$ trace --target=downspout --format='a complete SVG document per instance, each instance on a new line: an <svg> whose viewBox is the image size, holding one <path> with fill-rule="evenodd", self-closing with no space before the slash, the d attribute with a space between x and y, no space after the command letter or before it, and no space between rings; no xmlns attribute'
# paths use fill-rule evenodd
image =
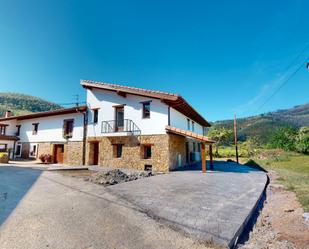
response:
<svg viewBox="0 0 309 249"><path fill-rule="evenodd" d="M83 146L82 157L82 165L85 165L86 163L86 144L87 134L88 118L88 109L87 107L86 111L82 112L79 111L77 107L76 110L76 111L83 114L83 144L82 148Z"/></svg>
<svg viewBox="0 0 309 249"><path fill-rule="evenodd" d="M87 134L88 118L88 107L87 109L84 113L83 111L84 120L83 135L83 153L82 157L83 165L87 164L86 163L86 144Z"/></svg>

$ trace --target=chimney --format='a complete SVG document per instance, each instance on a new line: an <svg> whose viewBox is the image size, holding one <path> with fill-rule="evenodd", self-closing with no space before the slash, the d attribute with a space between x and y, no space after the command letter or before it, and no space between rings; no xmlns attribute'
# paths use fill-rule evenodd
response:
<svg viewBox="0 0 309 249"><path fill-rule="evenodd" d="M5 118L8 118L12 116L12 112L9 110L8 109L5 113Z"/></svg>

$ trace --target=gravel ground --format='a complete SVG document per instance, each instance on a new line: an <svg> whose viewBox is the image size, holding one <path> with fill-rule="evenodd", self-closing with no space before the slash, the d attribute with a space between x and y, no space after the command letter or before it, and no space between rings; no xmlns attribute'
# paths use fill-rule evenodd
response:
<svg viewBox="0 0 309 249"><path fill-rule="evenodd" d="M249 240L243 245L241 245L237 248L246 249L309 249L309 225L302 216L304 212L296 198L295 193L288 191L286 191L282 185L276 183L277 175L275 172L269 172L270 182L267 192L267 198L263 209L255 225L253 230L250 234Z"/></svg>
<svg viewBox="0 0 309 249"><path fill-rule="evenodd" d="M86 181L92 182L101 185L106 186L113 185L125 182L132 181L144 178L153 176L155 174L149 171L143 171L131 170L131 171L119 169L112 169L108 168L110 169L99 170L101 171L93 170L77 170L59 171L61 174L70 176L75 177L82 178Z"/></svg>
<svg viewBox="0 0 309 249"><path fill-rule="evenodd" d="M85 177L84 180L94 182L94 183L107 186L108 185L114 185L119 183L131 181L147 177L153 176L153 172L137 172L129 173L127 174L122 171L118 169L114 169L107 172L98 172L88 177Z"/></svg>

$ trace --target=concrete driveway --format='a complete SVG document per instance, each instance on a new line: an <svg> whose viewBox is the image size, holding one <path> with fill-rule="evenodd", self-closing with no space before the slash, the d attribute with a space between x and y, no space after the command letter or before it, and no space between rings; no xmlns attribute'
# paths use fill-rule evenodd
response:
<svg viewBox="0 0 309 249"><path fill-rule="evenodd" d="M204 240L212 239L227 246L235 236L262 192L266 182L266 177L265 173L244 167L234 168L226 165L216 164L216 171L204 175L197 171L176 172L108 187L104 187L72 177L53 172L9 166L0 168L0 248L67 248L203 248L207 248L205 244L197 242L197 238Z"/></svg>

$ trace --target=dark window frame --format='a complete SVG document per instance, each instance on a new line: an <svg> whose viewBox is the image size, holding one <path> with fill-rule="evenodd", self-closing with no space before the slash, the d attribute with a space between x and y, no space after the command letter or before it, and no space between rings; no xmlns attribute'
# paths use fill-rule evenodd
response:
<svg viewBox="0 0 309 249"><path fill-rule="evenodd" d="M147 145L143 145L143 159L151 159L152 157L152 145L146 144Z"/></svg>
<svg viewBox="0 0 309 249"><path fill-rule="evenodd" d="M17 131L16 132L16 136L20 136L20 133L21 125L16 125Z"/></svg>
<svg viewBox="0 0 309 249"><path fill-rule="evenodd" d="M187 118L187 130L190 130L191 128L191 122L189 118Z"/></svg>
<svg viewBox="0 0 309 249"><path fill-rule="evenodd" d="M98 122L98 120L99 108L94 108L93 110L92 108L93 114L93 124L97 124Z"/></svg>
<svg viewBox="0 0 309 249"><path fill-rule="evenodd" d="M6 127L9 125L5 124L0 124L0 135L6 135Z"/></svg>
<svg viewBox="0 0 309 249"><path fill-rule="evenodd" d="M142 118L145 119L150 119L151 115L151 101L144 101L146 102L141 102L142 106ZM149 106L147 109L146 106Z"/></svg>
<svg viewBox="0 0 309 249"><path fill-rule="evenodd" d="M67 119L63 121L63 134L64 138L71 138L73 137L74 125L74 119Z"/></svg>
<svg viewBox="0 0 309 249"><path fill-rule="evenodd" d="M113 154L114 158L122 158L123 154L123 144L114 144L113 147Z"/></svg>
<svg viewBox="0 0 309 249"><path fill-rule="evenodd" d="M32 135L37 135L39 126L39 123L35 123L31 124L33 125Z"/></svg>

